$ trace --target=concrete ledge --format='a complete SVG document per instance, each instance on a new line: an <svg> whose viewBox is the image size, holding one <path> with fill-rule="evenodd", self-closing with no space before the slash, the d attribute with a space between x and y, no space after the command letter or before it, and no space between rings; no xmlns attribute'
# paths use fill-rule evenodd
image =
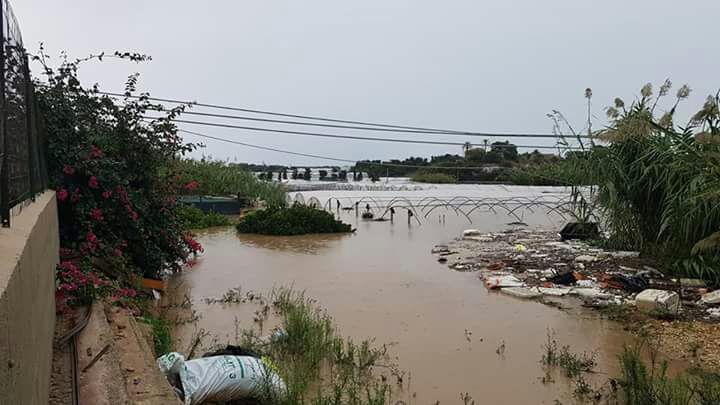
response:
<svg viewBox="0 0 720 405"><path fill-rule="evenodd" d="M39 196L12 219L12 228L0 228L0 404L47 404L52 356L52 344L55 322L55 267L58 263L59 239L56 201L54 192L48 191Z"/></svg>

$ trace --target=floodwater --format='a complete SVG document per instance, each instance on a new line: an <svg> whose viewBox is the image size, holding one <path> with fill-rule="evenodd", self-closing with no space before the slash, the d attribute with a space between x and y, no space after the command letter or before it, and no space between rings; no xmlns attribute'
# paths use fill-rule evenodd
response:
<svg viewBox="0 0 720 405"><path fill-rule="evenodd" d="M356 339L375 338L378 344L387 343L400 368L407 371L405 391L399 396L412 403L459 403L461 393L467 392L480 404L552 404L557 398L564 403L572 403L573 384L558 377L555 383L545 384L540 380L544 374L540 361L548 330L553 330L560 344L569 344L574 352L597 352L598 372L616 374L617 355L630 338L617 324L599 319L595 314L578 309L570 313L534 302L527 302L486 290L475 273L456 272L439 263L430 252L433 246L457 238L463 229L474 228L489 232L500 231L517 218L505 215L503 210L472 212L472 223L451 208L439 207L420 222L408 225L406 210L398 207L394 222L369 222L358 219L353 211L340 211L341 218L358 229L356 234L290 237L274 237L237 234L234 229L213 230L200 236L205 252L196 265L173 280L178 297L189 296L194 310L203 315L197 326L183 325L178 332L184 346L195 328L205 328L221 343L234 341L237 324L242 328L253 328L253 304L230 305L205 304L203 298L220 298L230 287L267 293L275 286L293 286L315 299L334 317L341 333ZM403 192L410 202L427 196L522 197L559 193L557 189L543 188L484 186L440 186L428 190ZM401 192L323 191L303 194L305 199L314 196L324 203L329 197L340 198L344 205L370 194L378 201L398 196ZM531 227L557 226L560 219L540 209L524 209L522 219ZM498 348L504 344L504 353L498 354Z"/></svg>

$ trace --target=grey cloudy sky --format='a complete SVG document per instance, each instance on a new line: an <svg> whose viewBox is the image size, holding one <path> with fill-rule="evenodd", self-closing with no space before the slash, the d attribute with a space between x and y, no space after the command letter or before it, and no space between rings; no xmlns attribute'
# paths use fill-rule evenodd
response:
<svg viewBox="0 0 720 405"><path fill-rule="evenodd" d="M424 0L302 1L138 1L73 0L69 1L11 0L27 47L34 51L41 40L52 55L66 49L73 57L101 51L130 50L153 55L152 63L137 65L112 60L84 67L81 74L88 83L98 82L104 90L121 90L126 75L136 71L141 73L141 88L157 96L302 114L477 131L510 132L551 132L546 113L559 108L580 128L584 119L584 88L593 88L594 114L604 118L602 109L617 95L631 100L647 80L658 84L670 77L676 86L688 82L694 91L680 113L686 116L720 87L717 18L720 14L720 0L578 0L428 1ZM460 147L395 144L300 137L187 126L194 130L247 142L297 151L353 159L383 159L460 152ZM229 160L294 164L319 164L324 162L208 141L203 153ZM420 139L467 140L460 137L409 135Z"/></svg>

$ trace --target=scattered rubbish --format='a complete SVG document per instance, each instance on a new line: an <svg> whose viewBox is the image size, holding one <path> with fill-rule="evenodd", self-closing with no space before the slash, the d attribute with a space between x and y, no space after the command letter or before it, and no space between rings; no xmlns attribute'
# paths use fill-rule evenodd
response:
<svg viewBox="0 0 720 405"><path fill-rule="evenodd" d="M702 303L703 303L707 305L716 305L720 304L720 290L715 290L715 291L704 294L701 298Z"/></svg>
<svg viewBox="0 0 720 405"><path fill-rule="evenodd" d="M601 279L601 286L631 292L639 292L648 288L649 284L648 279L645 278L643 274L635 275L631 276L617 273L618 274L605 274Z"/></svg>
<svg viewBox="0 0 720 405"><path fill-rule="evenodd" d="M716 319L720 319L720 308L708 308L706 312L710 318Z"/></svg>
<svg viewBox="0 0 720 405"><path fill-rule="evenodd" d="M547 280L555 284L566 285L570 285L576 282L576 279L573 272L567 272L551 277L550 276Z"/></svg>
<svg viewBox="0 0 720 405"><path fill-rule="evenodd" d="M597 259L597 257L589 255L580 255L575 258L575 262L582 263L591 263L596 261Z"/></svg>
<svg viewBox="0 0 720 405"><path fill-rule="evenodd" d="M583 288L594 288L597 286L595 282L591 280L587 279L580 279L582 280L577 280L576 283L577 286Z"/></svg>
<svg viewBox="0 0 720 405"><path fill-rule="evenodd" d="M510 222L506 224L509 226L528 226L528 224L524 222L520 221L513 221L515 222Z"/></svg>
<svg viewBox="0 0 720 405"><path fill-rule="evenodd" d="M527 249L524 245L520 244L516 244L515 246L515 250L518 252L526 252L527 250Z"/></svg>
<svg viewBox="0 0 720 405"><path fill-rule="evenodd" d="M374 214L373 213L368 211L369 212L363 212L361 216L362 219L372 219L374 218Z"/></svg>
<svg viewBox="0 0 720 405"><path fill-rule="evenodd" d="M511 287L509 288L502 288L501 291L503 293L514 297L526 299L532 299L541 297L542 295L537 288L519 287Z"/></svg>
<svg viewBox="0 0 720 405"><path fill-rule="evenodd" d="M464 237L471 236L480 236L482 235L481 231L480 231L476 229L467 229L463 231L463 235Z"/></svg>
<svg viewBox="0 0 720 405"><path fill-rule="evenodd" d="M635 298L636 306L638 309L646 311L661 310L667 310L675 312L679 309L680 305L679 295L672 291L652 289L646 289L638 294Z"/></svg>
<svg viewBox="0 0 720 405"><path fill-rule="evenodd" d="M607 254L614 258L634 258L639 257L639 252L635 251L609 251L611 252L607 252Z"/></svg>
<svg viewBox="0 0 720 405"><path fill-rule="evenodd" d="M688 287L691 288L702 288L706 287L706 285L705 281L699 279L687 278L681 278L679 281L680 286L684 288Z"/></svg>
<svg viewBox="0 0 720 405"><path fill-rule="evenodd" d="M598 288L575 288L570 291L570 294L576 295L582 298L591 299L607 299L614 298L615 295L604 292Z"/></svg>
<svg viewBox="0 0 720 405"><path fill-rule="evenodd" d="M498 276L489 276L485 277L485 286L490 289L506 288L513 287L521 287L525 284L516 277L512 275L500 275Z"/></svg>
<svg viewBox="0 0 720 405"><path fill-rule="evenodd" d="M565 288L545 287L539 287L538 290L542 295L548 296L552 296L561 297L566 295L572 290L569 288Z"/></svg>
<svg viewBox="0 0 720 405"><path fill-rule="evenodd" d="M438 254L445 253L449 252L449 249L447 245L436 245L431 251L432 254Z"/></svg>
<svg viewBox="0 0 720 405"><path fill-rule="evenodd" d="M505 266L506 265L502 262L495 262L497 263L493 263L487 266L487 269L491 271L497 271L502 270Z"/></svg>
<svg viewBox="0 0 720 405"><path fill-rule="evenodd" d="M247 398L259 384L266 384L273 389L280 392L285 390L285 386L281 378L258 358L250 356L235 356L227 355L202 358L186 361L183 356L175 352L171 352L157 359L158 366L174 387L177 393L181 394L185 405L197 405L208 402L227 402Z"/></svg>
<svg viewBox="0 0 720 405"><path fill-rule="evenodd" d="M563 241L576 239L579 240L598 239L600 235L597 224L590 222L582 223L573 222L566 224L560 232L561 237Z"/></svg>
<svg viewBox="0 0 720 405"><path fill-rule="evenodd" d="M448 259L445 257L439 257L438 260L438 262L443 263L447 262Z"/></svg>

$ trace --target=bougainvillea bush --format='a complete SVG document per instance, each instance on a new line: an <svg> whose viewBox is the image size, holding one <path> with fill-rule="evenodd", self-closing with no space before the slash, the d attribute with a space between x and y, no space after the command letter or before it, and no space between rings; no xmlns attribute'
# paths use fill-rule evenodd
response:
<svg viewBox="0 0 720 405"><path fill-rule="evenodd" d="M69 299L68 303L85 302L97 295L110 295L120 300L134 295L132 288L139 276L152 277L179 270L188 259L203 249L184 229L177 215L176 194L183 186L171 169L173 161L192 149L193 145L183 143L171 121L184 107L153 114L162 118L146 119L149 110L156 110L161 107L151 104L146 97L113 99L98 92L97 87L83 88L77 77L78 66L83 62L95 59L102 60L104 54L73 62L64 57L58 69L49 68L48 58L42 51L35 58L44 70L45 81L36 83L36 97L43 119L42 123L48 135L47 146L48 170L52 189L56 190L60 225L61 263L58 269L58 292ZM115 53L114 57L138 62L148 59L144 55ZM137 74L127 80L126 96L132 95L135 89Z"/></svg>

